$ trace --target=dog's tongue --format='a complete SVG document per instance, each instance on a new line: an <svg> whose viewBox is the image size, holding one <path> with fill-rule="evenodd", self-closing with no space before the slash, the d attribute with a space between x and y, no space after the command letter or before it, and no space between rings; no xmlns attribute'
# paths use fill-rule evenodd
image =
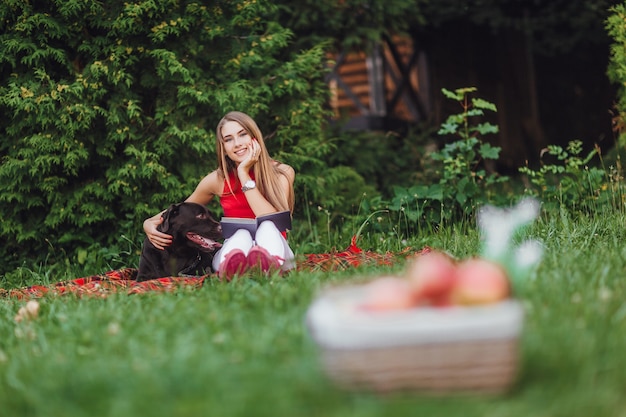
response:
<svg viewBox="0 0 626 417"><path fill-rule="evenodd" d="M222 244L211 239L202 236L195 233L190 232L186 234L188 239L206 249L211 250L218 248L222 246Z"/></svg>

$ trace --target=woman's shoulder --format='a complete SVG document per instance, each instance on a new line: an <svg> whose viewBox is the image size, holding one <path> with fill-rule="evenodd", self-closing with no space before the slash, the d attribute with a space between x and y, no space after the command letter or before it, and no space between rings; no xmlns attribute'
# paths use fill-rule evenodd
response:
<svg viewBox="0 0 626 417"><path fill-rule="evenodd" d="M194 191L186 200L187 201L193 202L204 205L208 204L214 196L220 196L223 191L223 180L220 180L220 175L216 170L208 174L200 180Z"/></svg>
<svg viewBox="0 0 626 417"><path fill-rule="evenodd" d="M206 175L201 181L200 185L212 194L219 195L223 189L224 177L222 173L218 170L214 170Z"/></svg>
<svg viewBox="0 0 626 417"><path fill-rule="evenodd" d="M211 182L218 182L223 181L223 175L220 171L216 169L208 173L203 179L203 181L205 180Z"/></svg>
<svg viewBox="0 0 626 417"><path fill-rule="evenodd" d="M273 161L275 166L277 170L287 177L292 180L295 176L295 171L290 165L277 161Z"/></svg>

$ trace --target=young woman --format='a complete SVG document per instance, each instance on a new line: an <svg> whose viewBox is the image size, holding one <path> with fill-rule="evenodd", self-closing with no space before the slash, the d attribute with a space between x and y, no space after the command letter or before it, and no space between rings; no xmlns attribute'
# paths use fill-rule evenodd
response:
<svg viewBox="0 0 626 417"><path fill-rule="evenodd" d="M218 168L203 178L186 201L206 205L217 195L226 217L254 218L262 215L283 211L293 212L294 198L293 185L295 173L292 167L271 159L265 146L262 134L255 121L245 113L233 111L225 115L216 128ZM213 261L213 268L220 276L230 280L234 274L243 274L249 267L258 266L265 272L275 269L285 271L294 268L294 254L287 242L285 232L281 233L272 222L266 221L259 226L254 239L246 229L240 229L225 241L222 247L216 254ZM144 230L149 240L155 247L162 249L173 241L171 236L160 232L155 228L162 222L161 213L144 220Z"/></svg>

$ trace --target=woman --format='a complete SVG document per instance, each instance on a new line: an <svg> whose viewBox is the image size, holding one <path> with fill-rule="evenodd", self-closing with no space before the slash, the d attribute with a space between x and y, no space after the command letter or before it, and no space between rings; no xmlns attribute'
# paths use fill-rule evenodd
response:
<svg viewBox="0 0 626 417"><path fill-rule="evenodd" d="M293 212L294 200L293 184L295 173L292 167L271 159L265 146L262 134L255 121L245 113L234 111L225 115L216 128L218 168L204 177L186 201L206 205L217 195L226 217L254 218L266 214L284 211ZM272 222L266 221L259 226L254 240L247 230L241 229L225 241L222 247L215 255L213 262L213 268L220 276L230 280L234 274L243 274L250 267L259 265L265 273L273 269L286 271L294 267L294 254L287 242L285 232L281 233ZM160 232L155 228L162 222L160 213L144 221L144 230L149 240L155 247L162 249L173 241L171 236Z"/></svg>

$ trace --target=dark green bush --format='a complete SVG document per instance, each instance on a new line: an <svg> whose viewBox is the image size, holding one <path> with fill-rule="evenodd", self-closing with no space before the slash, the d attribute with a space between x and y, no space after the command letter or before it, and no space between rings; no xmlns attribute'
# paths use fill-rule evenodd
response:
<svg viewBox="0 0 626 417"><path fill-rule="evenodd" d="M484 136L498 132L498 126L484 121L483 117L487 111L497 112L495 105L483 99L474 96L476 88L459 88L454 91L443 89L443 93L446 97L459 103L462 111L448 116L439 129L438 134L442 143L438 148L425 155L427 169L422 181L407 187L394 186L394 194L388 207L407 221L416 225L420 223L437 224L462 220L473 215L478 206L489 203L501 203L510 200L510 195L502 185L509 179L488 168L486 162L498 160L500 148L490 145Z"/></svg>
<svg viewBox="0 0 626 417"><path fill-rule="evenodd" d="M97 255L99 248L116 245L123 235L135 243L142 239L142 219L189 195L200 178L216 166L214 152L214 127L225 112L238 109L254 116L268 138L270 152L296 168L298 194L309 193L309 198L323 201L324 182L319 175L331 146L323 137L327 91L323 78L325 68L323 44L304 50L291 49L292 32L275 21L276 8L266 1L208 2L185 0L102 1L90 0L59 0L41 3L12 0L0 4L0 103L2 140L0 144L0 258L4 269L20 264L82 254L80 260Z"/></svg>
<svg viewBox="0 0 626 417"><path fill-rule="evenodd" d="M622 149L626 146L626 40L626 27L623 22L626 21L626 3L614 5L610 9L610 14L605 23L606 30L611 38L611 42L609 63L607 73L610 80L618 86L616 104L616 112L614 120L614 126L619 133L618 143L618 147Z"/></svg>

